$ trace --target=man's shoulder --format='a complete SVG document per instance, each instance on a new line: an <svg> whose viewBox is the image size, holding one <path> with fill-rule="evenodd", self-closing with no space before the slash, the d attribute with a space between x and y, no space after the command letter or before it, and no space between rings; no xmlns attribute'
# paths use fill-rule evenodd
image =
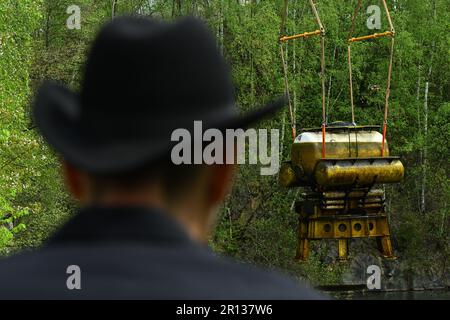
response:
<svg viewBox="0 0 450 320"><path fill-rule="evenodd" d="M283 275L278 272L269 271L217 255L208 249L189 246L181 247L166 246L162 247L117 245L113 246L94 246L89 247L67 246L40 249L36 251L17 255L0 261L0 280L2 284L0 291L0 297L30 296L37 295L43 297L82 298L117 298L130 297L139 298L184 299L188 298L195 299L321 299L321 295L301 284L296 280ZM82 290L68 290L66 282L71 273L69 266L80 267Z"/></svg>
<svg viewBox="0 0 450 320"><path fill-rule="evenodd" d="M243 294L243 299L324 299L324 297L314 290L309 287L299 279L287 275L280 270L275 269L271 270L227 257L221 256L215 256L216 266L220 266L216 271L222 281L229 283L233 291L239 289Z"/></svg>

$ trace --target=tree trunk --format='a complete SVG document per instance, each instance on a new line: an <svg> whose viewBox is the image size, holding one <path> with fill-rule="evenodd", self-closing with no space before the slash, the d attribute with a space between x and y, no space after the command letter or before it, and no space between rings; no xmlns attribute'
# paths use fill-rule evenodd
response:
<svg viewBox="0 0 450 320"><path fill-rule="evenodd" d="M420 100L421 78L421 66L419 65L418 71L417 92L416 90L417 111L417 128L419 136L422 136L421 117L421 107ZM422 187L421 185L418 200L418 204L419 212L422 212L422 204L424 201L424 197L422 197ZM420 148L419 157L420 164L422 167L423 161L423 147Z"/></svg>
<svg viewBox="0 0 450 320"><path fill-rule="evenodd" d="M224 40L224 7L223 9L224 3L223 5L223 0L221 0L220 3L220 16L219 31L220 47L220 51L223 56Z"/></svg>
<svg viewBox="0 0 450 320"><path fill-rule="evenodd" d="M48 8L46 14L45 34L45 47L47 50L49 46L50 36L49 37L50 30L50 18L51 12L50 5L48 5Z"/></svg>
<svg viewBox="0 0 450 320"><path fill-rule="evenodd" d="M181 4L181 0L173 0L172 3L172 18L176 16L180 16L181 14L182 8Z"/></svg>
<svg viewBox="0 0 450 320"><path fill-rule="evenodd" d="M426 81L425 85L424 102L424 139L423 137L424 143L422 153L422 173L421 196L421 209L422 213L425 213L426 207L425 195L426 191L427 165L427 145L428 123L428 99L429 85L429 81ZM431 71L431 66L430 69Z"/></svg>
<svg viewBox="0 0 450 320"><path fill-rule="evenodd" d="M432 67L434 48L434 42L433 42L431 58L430 59L430 64L427 77L427 80L425 84L424 101L424 106L423 110L424 114L423 135L422 161L422 172L421 195L421 210L424 214L426 210L426 201L425 197L426 193L427 169L427 154L428 132L428 104L429 84L429 80L431 76L432 71Z"/></svg>
<svg viewBox="0 0 450 320"><path fill-rule="evenodd" d="M117 12L117 6L118 0L113 0L112 7L112 21L115 17Z"/></svg>
<svg viewBox="0 0 450 320"><path fill-rule="evenodd" d="M421 194L421 210L424 215L426 211L426 200L425 198L426 194L427 172L427 154L428 132L428 105L429 83L431 77L433 61L435 46L435 41L433 41L431 51L429 67L427 76L425 84L424 103L424 125L423 137L422 164L422 171ZM436 3L434 0L432 5L433 11L433 20L436 20Z"/></svg>

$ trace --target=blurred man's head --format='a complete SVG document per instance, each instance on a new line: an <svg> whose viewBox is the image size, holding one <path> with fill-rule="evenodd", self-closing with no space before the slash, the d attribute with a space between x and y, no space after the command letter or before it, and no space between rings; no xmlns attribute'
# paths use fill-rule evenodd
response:
<svg viewBox="0 0 450 320"><path fill-rule="evenodd" d="M84 205L123 206L152 206L164 209L183 223L194 238L204 241L216 209L229 189L233 169L232 165L216 164L189 164L175 165L170 156L175 144L173 138L174 132L180 129L194 133L188 144L194 144L203 138L195 134L194 122L201 121L204 129L224 130L228 128L242 128L277 110L285 104L281 101L264 106L242 116L237 111L230 71L218 49L215 39L204 23L194 18L186 18L174 23L167 23L141 17L117 18L104 26L95 40L88 56L80 92L76 93L59 84L47 83L40 88L34 105L33 112L36 123L44 137L64 160L63 165L69 191Z"/></svg>
<svg viewBox="0 0 450 320"><path fill-rule="evenodd" d="M84 206L94 205L107 206L141 206L159 208L170 214L186 227L191 237L199 241L205 241L214 223L218 207L224 198L231 185L233 170L233 165L175 165L170 162L170 157L164 157L158 161L155 161L137 169L116 174L99 175L91 174L78 169L67 162L63 162L63 170L66 183L71 194Z"/></svg>

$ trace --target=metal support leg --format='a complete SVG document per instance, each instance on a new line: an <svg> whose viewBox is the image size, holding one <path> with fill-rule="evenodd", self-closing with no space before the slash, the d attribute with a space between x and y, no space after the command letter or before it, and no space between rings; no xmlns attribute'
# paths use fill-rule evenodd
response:
<svg viewBox="0 0 450 320"><path fill-rule="evenodd" d="M339 239L338 242L338 246L339 260L343 260L344 261L348 259L348 239Z"/></svg>
<svg viewBox="0 0 450 320"><path fill-rule="evenodd" d="M380 252L383 256L384 257L390 259L395 259L395 257L393 251L392 243L391 238L390 236L384 236L382 237L377 237L377 245Z"/></svg>
<svg viewBox="0 0 450 320"><path fill-rule="evenodd" d="M299 242L297 252L296 259L300 260L305 261L308 259L309 255L309 240L307 239L300 239Z"/></svg>

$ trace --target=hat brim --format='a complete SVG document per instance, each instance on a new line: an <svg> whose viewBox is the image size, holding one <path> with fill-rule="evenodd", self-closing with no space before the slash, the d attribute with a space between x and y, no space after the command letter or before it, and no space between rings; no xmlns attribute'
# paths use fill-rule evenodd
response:
<svg viewBox="0 0 450 320"><path fill-rule="evenodd" d="M107 174L132 170L161 157L168 153L177 142L143 139L138 141L116 142L112 144L100 143L82 129L80 123L80 100L78 94L55 82L46 82L40 88L36 96L33 106L33 118L39 130L49 145L69 163L87 172L98 174ZM203 129L216 128L220 130L241 128L246 129L257 122L274 114L286 104L286 98L282 96L243 115L238 114L220 117L203 125Z"/></svg>

